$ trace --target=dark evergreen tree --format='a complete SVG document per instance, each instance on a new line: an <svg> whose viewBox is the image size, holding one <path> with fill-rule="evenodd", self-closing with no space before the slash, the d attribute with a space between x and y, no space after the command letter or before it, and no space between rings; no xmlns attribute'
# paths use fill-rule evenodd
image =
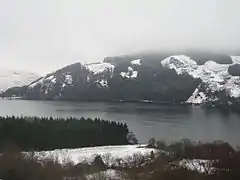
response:
<svg viewBox="0 0 240 180"><path fill-rule="evenodd" d="M47 150L61 148L76 148L93 146L110 145L118 145L129 144L127 139L127 135L129 131L127 125L125 124L101 120L99 119L87 119L83 118L79 119L73 118L62 119L49 117L50 118L26 117L16 117L14 116L10 117L0 117L0 150L3 150L6 144L14 143L23 150Z"/></svg>

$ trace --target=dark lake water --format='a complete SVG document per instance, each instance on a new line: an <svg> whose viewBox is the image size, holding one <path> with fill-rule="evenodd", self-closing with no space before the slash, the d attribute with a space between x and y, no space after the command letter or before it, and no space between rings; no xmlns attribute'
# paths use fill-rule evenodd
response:
<svg viewBox="0 0 240 180"><path fill-rule="evenodd" d="M104 119L113 121L124 122L128 124L130 130L134 132L141 143L147 143L148 139L152 137L169 142L179 140L185 138L197 141L204 141L223 140L228 142L235 146L236 145L240 145L240 116L233 113L224 113L215 108L203 108L199 106L168 105L164 105L125 103L90 103L46 101L36 101L14 100L0 100L0 116L10 115L25 116L45 116L68 117L70 116L79 118L82 117L91 117L93 118L98 117Z"/></svg>

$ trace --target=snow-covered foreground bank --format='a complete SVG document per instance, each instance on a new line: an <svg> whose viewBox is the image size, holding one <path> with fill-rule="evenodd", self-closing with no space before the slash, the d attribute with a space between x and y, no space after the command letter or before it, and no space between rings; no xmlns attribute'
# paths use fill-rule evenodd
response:
<svg viewBox="0 0 240 180"><path fill-rule="evenodd" d="M122 163L129 163L137 156L145 156L143 157L149 156L152 152L156 152L156 150L154 149L149 148L145 148L145 145L122 145L120 146L107 146L93 147L74 149L65 149L49 151L36 152L35 154L38 158L43 159L49 158L57 160L59 163L63 164L69 162L71 162L75 164L82 163L92 163L94 159L97 155L100 155L105 163L111 165L115 164L121 159Z"/></svg>
<svg viewBox="0 0 240 180"><path fill-rule="evenodd" d="M180 167L186 168L192 171L197 171L201 173L205 173L209 174L213 172L217 168L212 167L214 161L201 159L191 159L193 160L188 159L184 159L180 161L179 164Z"/></svg>
<svg viewBox="0 0 240 180"><path fill-rule="evenodd" d="M196 171L200 173L211 174L217 169L213 167L212 168L213 162L214 161L209 160L195 159L189 160L191 159L181 159L183 160L179 161L179 166L183 168L185 168L192 171ZM88 180L99 179L103 178L106 179L119 180L123 180L125 175L124 173L117 170L111 169L107 169L109 170L99 172L94 174L86 175L86 179Z"/></svg>
<svg viewBox="0 0 240 180"><path fill-rule="evenodd" d="M130 165L140 158L145 158L147 159L151 157L152 151L155 155L159 152L167 153L164 151L159 151L155 149L151 148L146 148L146 145L121 145L117 146L106 146L92 147L73 149L60 149L49 151L34 152L35 157L37 157L39 161L48 159L55 160L62 164L65 164L70 162L75 165L79 163L84 163L91 164L94 160L97 155L100 155L105 164L110 166L115 165L119 165L120 162L122 166L123 165ZM212 167L214 161L199 159L192 159L194 160L187 159L183 159L178 162L179 166L193 171L197 171L201 173L211 173L216 169ZM95 175L96 177L100 176L107 177L120 177L118 171L113 169L109 169L106 171L102 171L96 174L86 175L87 179L94 179Z"/></svg>
<svg viewBox="0 0 240 180"><path fill-rule="evenodd" d="M123 172L117 171L118 170L109 169L108 170L99 172L100 173L90 174L85 176L86 179L89 180L98 180L102 179L111 180L123 180L125 179L124 176Z"/></svg>

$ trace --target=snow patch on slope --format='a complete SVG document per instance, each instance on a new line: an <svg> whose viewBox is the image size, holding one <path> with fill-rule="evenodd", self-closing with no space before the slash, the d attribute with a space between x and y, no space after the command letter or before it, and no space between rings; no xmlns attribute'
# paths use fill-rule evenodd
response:
<svg viewBox="0 0 240 180"><path fill-rule="evenodd" d="M193 93L191 97L188 97L190 98L186 101L189 103L197 104L201 104L205 102L206 102L207 98L207 97L202 91L201 93L197 87L196 89Z"/></svg>
<svg viewBox="0 0 240 180"><path fill-rule="evenodd" d="M41 78L35 82L29 85L28 88L31 89L37 87L35 86L40 86L42 92L44 92L44 94L48 94L55 86L56 82L56 77L54 75L51 75Z"/></svg>
<svg viewBox="0 0 240 180"><path fill-rule="evenodd" d="M140 66L142 63L141 64L141 59L135 59L137 60L132 60L131 63L132 65L136 65Z"/></svg>
<svg viewBox="0 0 240 180"><path fill-rule="evenodd" d="M185 73L190 75L195 78L200 78L207 86L212 93L224 90L225 91L227 92L230 97L239 98L240 96L240 77L233 76L228 73L228 69L231 64L219 64L215 62L210 60L208 61L203 65L197 65L197 63L189 57L188 57L184 55L179 55L177 56L171 56L161 61L161 64L165 67L172 69L174 69L177 73L178 74L183 74ZM198 103L196 104L202 103L208 100L211 100L203 93L205 92L201 92L197 89L196 89L193 94L187 101L189 103ZM238 58L234 58L233 62L238 62Z"/></svg>
<svg viewBox="0 0 240 180"><path fill-rule="evenodd" d="M65 83L62 84L64 84L67 83L65 84L71 85L73 82L72 75L68 74L66 75L65 76Z"/></svg>
<svg viewBox="0 0 240 180"><path fill-rule="evenodd" d="M50 76L46 78L45 77L45 81L48 81L52 83L56 83L56 78L52 75Z"/></svg>
<svg viewBox="0 0 240 180"><path fill-rule="evenodd" d="M38 85L42 84L44 80L44 78L41 78L39 79L35 82L32 83L27 87L31 89Z"/></svg>
<svg viewBox="0 0 240 180"><path fill-rule="evenodd" d="M107 80L102 79L100 80L95 81L101 85L101 87L108 87L108 83Z"/></svg>
<svg viewBox="0 0 240 180"><path fill-rule="evenodd" d="M165 59L161 61L161 63L164 67L168 67L170 69L174 69L178 74L182 74L186 73L190 74L194 76L194 73L193 73L198 67L197 63L189 57L188 57L184 55L181 55L177 56L172 56L168 57Z"/></svg>
<svg viewBox="0 0 240 180"><path fill-rule="evenodd" d="M103 73L109 72L111 77L113 76L113 73L115 66L109 63L103 62L99 62L97 63L86 64L85 66L86 68L90 73L88 77L87 75L87 82L89 82L91 76L94 75L94 76L96 75L100 75L96 81L94 82L99 86L107 88L108 86L108 82L106 78L107 77L102 76L102 72Z"/></svg>
<svg viewBox="0 0 240 180"><path fill-rule="evenodd" d="M132 67L128 67L128 72L121 72L120 75L124 78L129 78L134 79L132 78L137 78L138 74L138 71L133 70L133 68Z"/></svg>
<svg viewBox="0 0 240 180"><path fill-rule="evenodd" d="M113 72L113 71L115 67L115 66L109 63L101 62L97 63L95 63L87 64L85 65L86 69L87 69L94 74L98 74L109 71L112 72Z"/></svg>
<svg viewBox="0 0 240 180"><path fill-rule="evenodd" d="M56 83L56 79L54 75L52 75L50 76L45 78L41 87L41 90L44 91L45 94L48 94L54 87Z"/></svg>
<svg viewBox="0 0 240 180"><path fill-rule="evenodd" d="M52 91L55 86L57 82L55 75L52 74L45 77L41 78L37 81L29 85L28 88L31 89L35 88L36 86L40 86L41 91L46 95L50 92ZM63 76L63 81L60 87L61 88L60 91L59 95L61 96L63 91L66 86L71 86L73 82L73 80L72 75L71 75L68 73L64 73Z"/></svg>
<svg viewBox="0 0 240 180"><path fill-rule="evenodd" d="M240 64L240 56L231 56L232 60L234 64Z"/></svg>
<svg viewBox="0 0 240 180"><path fill-rule="evenodd" d="M39 78L39 75L36 74L23 71L18 71L2 69L0 71L0 92L6 91L9 88L17 86L22 86L27 85L32 82L38 78Z"/></svg>

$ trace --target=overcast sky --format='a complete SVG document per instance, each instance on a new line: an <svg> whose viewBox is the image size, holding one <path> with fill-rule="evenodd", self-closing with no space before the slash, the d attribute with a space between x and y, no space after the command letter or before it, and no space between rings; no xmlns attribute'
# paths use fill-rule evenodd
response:
<svg viewBox="0 0 240 180"><path fill-rule="evenodd" d="M212 48L224 48L229 49L240 48L240 0L0 0L0 53L1 67L12 69L22 69L35 72L46 73L68 64L79 61L84 63L87 62L102 61L105 56L109 56L149 50L183 48L195 48L199 47Z"/></svg>

